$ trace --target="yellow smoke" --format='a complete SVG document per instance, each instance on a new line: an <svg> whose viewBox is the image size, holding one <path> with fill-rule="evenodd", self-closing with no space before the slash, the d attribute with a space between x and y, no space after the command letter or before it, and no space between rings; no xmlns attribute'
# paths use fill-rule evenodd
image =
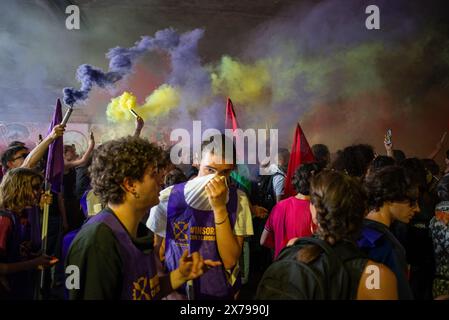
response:
<svg viewBox="0 0 449 320"><path fill-rule="evenodd" d="M133 115L129 111L131 108L136 110L136 97L131 93L125 91L121 96L111 99L111 102L108 104L106 112L107 117L110 121L115 122L127 121L133 119Z"/></svg>
<svg viewBox="0 0 449 320"><path fill-rule="evenodd" d="M164 84L154 91L151 95L146 98L144 103L139 110L139 112L142 112L144 119L148 118L159 117L168 114L168 112L178 106L180 102L180 95L179 90L171 86Z"/></svg>
<svg viewBox="0 0 449 320"><path fill-rule="evenodd" d="M136 97L131 93L125 92L120 96L112 99L107 108L106 113L109 120L113 122L123 122L133 120L134 116L129 111L131 108L139 114L144 120L151 119L166 115L171 110L179 105L180 99L180 95L179 90L171 86L164 84L157 89L149 96L145 99L145 103L139 107L136 103Z"/></svg>
<svg viewBox="0 0 449 320"><path fill-rule="evenodd" d="M212 87L214 94L220 94L231 97L231 98L235 103L246 104L256 104L262 102L270 92L270 76L268 70L267 61L259 61L251 65L242 63L232 59L231 57L223 56L220 64L218 67L216 72L211 73Z"/></svg>

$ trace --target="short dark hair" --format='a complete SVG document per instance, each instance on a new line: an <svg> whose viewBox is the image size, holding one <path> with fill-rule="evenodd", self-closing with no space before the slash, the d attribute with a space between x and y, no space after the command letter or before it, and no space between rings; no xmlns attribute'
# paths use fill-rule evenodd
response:
<svg viewBox="0 0 449 320"><path fill-rule="evenodd" d="M373 147L369 145L363 144L359 144L357 145L352 145L345 148L340 152L338 153L337 158L332 165L332 168L338 171L344 172L351 176L360 177L364 176L371 162L374 158L374 154Z"/></svg>
<svg viewBox="0 0 449 320"><path fill-rule="evenodd" d="M10 142L8 146L9 147L19 146L23 146L27 145L25 143L21 141L16 140L11 142Z"/></svg>
<svg viewBox="0 0 449 320"><path fill-rule="evenodd" d="M441 201L449 201L449 174L448 174L444 176L443 176L439 182L437 186L437 194L440 202Z"/></svg>
<svg viewBox="0 0 449 320"><path fill-rule="evenodd" d="M315 163L310 163L302 164L297 168L292 178L292 183L296 191L304 195L310 195L310 181L313 176L319 173L320 169L321 168L319 164L314 162Z"/></svg>
<svg viewBox="0 0 449 320"><path fill-rule="evenodd" d="M368 197L368 210L378 210L387 202L395 202L408 200L412 203L416 203L418 199L418 186L410 177L404 168L397 166L387 166L371 173L365 177L364 188Z"/></svg>
<svg viewBox="0 0 449 320"><path fill-rule="evenodd" d="M395 162L394 158L388 156L382 155L380 155L373 159L373 160L371 163L370 168L370 172L372 172L378 170L387 166L395 165L396 162Z"/></svg>
<svg viewBox="0 0 449 320"><path fill-rule="evenodd" d="M201 145L201 154L212 152L210 153L214 154L217 152L222 155L223 160L227 156L226 151L226 146L231 144L232 148L232 163L236 165L236 148L233 139L229 137L224 134L215 135L211 136L208 140L203 141Z"/></svg>
<svg viewBox="0 0 449 320"><path fill-rule="evenodd" d="M399 165L405 169L407 174L413 182L413 183L418 185L421 191L423 191L423 192L427 190L427 172L425 167L422 161L417 158L407 158L399 164Z"/></svg>
<svg viewBox="0 0 449 320"><path fill-rule="evenodd" d="M422 159L421 161L426 169L433 175L436 176L440 173L440 168L436 161L432 159Z"/></svg>
<svg viewBox="0 0 449 320"><path fill-rule="evenodd" d="M187 181L187 177L185 175L182 170L176 167L169 172L168 172L164 178L164 187L166 188L173 185L185 182Z"/></svg>
<svg viewBox="0 0 449 320"><path fill-rule="evenodd" d="M330 154L329 150L327 146L323 144L315 144L311 148L315 158L316 162L317 162L324 167L328 165L330 158Z"/></svg>
<svg viewBox="0 0 449 320"><path fill-rule="evenodd" d="M70 150L71 149L76 150L76 148L75 144L70 144L72 145L65 144L63 147L63 152L64 154Z"/></svg>
<svg viewBox="0 0 449 320"><path fill-rule="evenodd" d="M8 168L7 162L12 161L16 153L17 153L20 151L24 150L28 151L28 148L18 145L19 146L14 146L10 147L4 151L4 152L1 159L2 165L4 168Z"/></svg>
<svg viewBox="0 0 449 320"><path fill-rule="evenodd" d="M286 148L279 148L278 150L278 154L280 158L281 158L287 162L289 161L290 153L290 151Z"/></svg>
<svg viewBox="0 0 449 320"><path fill-rule="evenodd" d="M125 193L121 185L125 178L141 181L148 166L152 166L157 169L161 169L167 164L161 148L151 143L146 139L131 136L127 136L116 140L109 141L101 145L95 150L89 172L94 193L99 196L103 204L111 203L114 204L119 204L123 203Z"/></svg>
<svg viewBox="0 0 449 320"><path fill-rule="evenodd" d="M399 163L405 160L406 158L406 156L404 152L403 151L398 149L394 149L393 152L393 158L395 159L396 163Z"/></svg>

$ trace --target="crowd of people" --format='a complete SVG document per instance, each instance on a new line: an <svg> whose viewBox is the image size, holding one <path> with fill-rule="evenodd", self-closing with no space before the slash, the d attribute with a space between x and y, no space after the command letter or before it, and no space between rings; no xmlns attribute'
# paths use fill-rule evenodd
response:
<svg viewBox="0 0 449 320"><path fill-rule="evenodd" d="M2 154L2 180L0 186L0 299L132 299L226 300L243 299L381 299L418 300L449 299L449 149L442 168L433 160L444 146L445 136L427 159L409 158L402 151L394 149L391 141L385 140L385 155L377 154L371 145L352 145L331 154L325 144L312 145L315 161L301 164L295 171L291 181L297 194L287 198L284 193L289 154L287 149L279 149L279 162L261 164L270 175L256 175L249 184L242 184L234 152L231 158L223 151L229 137L217 134L201 144L201 153L191 166L177 167L170 162L170 152L140 136L144 121L138 117L134 134L96 146L93 134L85 154L79 156L74 145L65 145L63 187L60 193L43 193L46 154L51 143L64 135L65 126L59 125L31 151L20 141L13 141ZM47 246L42 252L42 206L49 206ZM76 286L66 287L66 269L75 265L80 275ZM371 275L375 274L379 277L373 283Z"/></svg>

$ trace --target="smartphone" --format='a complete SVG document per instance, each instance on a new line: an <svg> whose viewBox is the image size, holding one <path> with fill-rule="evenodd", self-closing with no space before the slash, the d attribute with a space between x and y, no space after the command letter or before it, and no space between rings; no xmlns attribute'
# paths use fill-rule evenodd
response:
<svg viewBox="0 0 449 320"><path fill-rule="evenodd" d="M389 145L392 143L392 130L389 128L386 133L385 139L385 143Z"/></svg>

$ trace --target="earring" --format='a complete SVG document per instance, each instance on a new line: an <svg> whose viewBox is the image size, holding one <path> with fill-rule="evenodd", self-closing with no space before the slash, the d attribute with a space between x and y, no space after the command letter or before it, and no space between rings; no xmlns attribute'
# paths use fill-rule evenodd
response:
<svg viewBox="0 0 449 320"><path fill-rule="evenodd" d="M133 192L132 193L135 199L139 199L140 197L140 195L136 192L135 191Z"/></svg>

